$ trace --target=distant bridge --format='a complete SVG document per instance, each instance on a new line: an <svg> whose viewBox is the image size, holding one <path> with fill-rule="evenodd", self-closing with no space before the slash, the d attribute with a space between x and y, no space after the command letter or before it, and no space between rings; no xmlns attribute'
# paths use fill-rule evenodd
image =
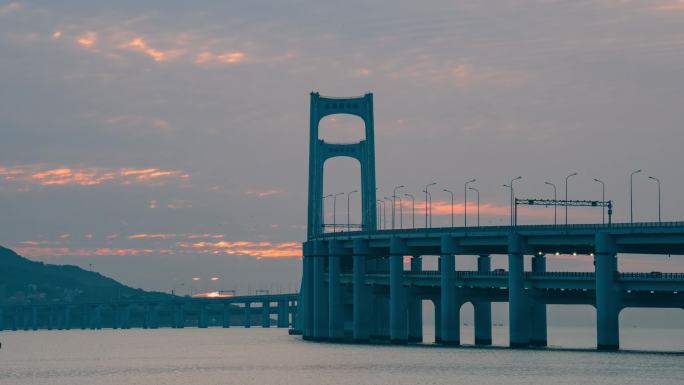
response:
<svg viewBox="0 0 684 385"><path fill-rule="evenodd" d="M614 350L619 348L619 312L626 307L684 308L684 274L652 272L640 273L622 273L618 271L617 257L619 253L657 254L684 254L684 222L667 222L517 226L511 213L512 226L492 226L432 228L426 219L426 228L378 230L375 179L372 94L351 98L330 98L311 93L309 186L307 241L303 243L303 277L297 327L304 339L364 342L378 340L402 343L422 341L422 299L434 302L436 342L447 345L460 345L460 309L465 302L472 302L475 313L475 344L492 344L491 302L508 302L510 347L547 346L547 304L587 304L596 307L597 349ZM338 232L338 226L331 227L323 222L323 173L325 160L341 156L351 157L361 163L361 224L356 231ZM345 144L328 143L318 138L318 126L321 118L334 114L358 115L365 123L366 138L357 143ZM546 254L589 254L594 260L595 272L551 272L546 270ZM508 255L508 271L491 271L492 254ZM438 271L423 271L421 256L439 255ZM477 271L456 271L459 262L470 255L477 257ZM531 271L525 271L525 255L531 256ZM404 259L410 256L410 270L404 270Z"/></svg>
<svg viewBox="0 0 684 385"><path fill-rule="evenodd" d="M96 302L26 303L22 304L0 303L0 330L27 330L48 329L67 330L76 328L85 329L111 328L116 329L172 327L179 328L190 326L205 328L212 326L220 326L226 328L237 325L249 328L255 324L265 328L273 326L287 328L292 324L297 308L298 294L269 294L212 298L189 298L181 297L165 300L115 300L107 302ZM273 322L272 315L276 315L275 326Z"/></svg>

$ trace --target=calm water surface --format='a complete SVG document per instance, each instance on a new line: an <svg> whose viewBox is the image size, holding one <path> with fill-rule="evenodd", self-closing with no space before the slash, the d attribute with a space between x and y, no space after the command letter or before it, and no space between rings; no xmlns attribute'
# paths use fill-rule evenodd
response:
<svg viewBox="0 0 684 385"><path fill-rule="evenodd" d="M511 350L503 348L444 348L427 345L406 347L343 345L305 342L281 329L187 329L135 330L0 332L0 384L70 384L150 384L282 384L527 384L684 384L684 336L675 331L643 330L631 332L628 348L681 350L667 353L639 352L599 353L588 350L549 349L545 350ZM591 347L594 339L591 329L557 328L550 332L550 343L570 347ZM495 343L505 343L504 330L495 330ZM463 335L464 342L473 336Z"/></svg>

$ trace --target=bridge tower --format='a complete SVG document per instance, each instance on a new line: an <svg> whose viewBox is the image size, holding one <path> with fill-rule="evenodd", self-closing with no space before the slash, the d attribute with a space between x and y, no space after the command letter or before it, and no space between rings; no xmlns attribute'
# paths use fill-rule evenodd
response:
<svg viewBox="0 0 684 385"><path fill-rule="evenodd" d="M323 184L324 164L326 160L336 157L349 157L357 160L360 164L361 174L362 230L376 230L376 191L373 106L373 97L370 92L360 97L346 97L342 98L321 96L314 91L310 95L310 134L309 163L308 218L307 239L313 239L324 231L323 210ZM365 138L357 143L329 143L319 139L319 123L324 117L337 114L348 114L358 116L364 121L365 129Z"/></svg>

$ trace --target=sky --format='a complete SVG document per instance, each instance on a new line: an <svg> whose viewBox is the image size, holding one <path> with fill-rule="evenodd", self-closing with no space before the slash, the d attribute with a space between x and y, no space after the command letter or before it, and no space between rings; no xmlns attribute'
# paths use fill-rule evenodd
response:
<svg viewBox="0 0 684 385"><path fill-rule="evenodd" d="M564 197L565 176L577 172L568 185L569 199L601 199L600 179L606 183L606 197L615 203L614 222L629 221L629 174L643 168L634 178L634 221L658 220L658 189L651 176L661 179L663 221L684 220L683 101L684 77L684 0L554 0L338 2L302 1L129 1L104 2L66 1L0 1L0 243L29 258L55 263L71 263L107 274L135 287L180 292L220 289L290 291L299 285L301 242L305 239L310 91L337 97L374 93L378 197L390 196L395 185L416 196L416 226L423 226L421 189L433 181L434 226L450 224L450 188L455 194L456 223L463 223L463 183L473 177L480 192L482 226L508 222L508 191L501 186L517 176L516 196L553 198L548 181L557 184L559 200ZM326 163L325 193L349 192L359 187L358 165L346 158ZM321 122L322 139L347 143L364 137L360 119L336 115ZM684 271L684 260L679 256L624 256L620 261L623 271ZM589 271L593 268L589 256L550 256L549 268ZM553 223L553 209L520 210L519 223ZM571 209L569 223L600 223L600 209ZM346 224L346 198L338 199L335 220ZM350 222L359 221L358 193L350 198ZM475 225L476 196L468 194L469 225ZM404 226L412 224L411 205L403 200ZM326 221L332 222L332 201L327 200ZM496 257L494 267L505 267L505 258Z"/></svg>

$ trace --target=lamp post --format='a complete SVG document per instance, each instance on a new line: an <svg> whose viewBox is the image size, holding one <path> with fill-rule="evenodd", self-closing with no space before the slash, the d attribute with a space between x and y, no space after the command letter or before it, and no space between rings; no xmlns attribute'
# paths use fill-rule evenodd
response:
<svg viewBox="0 0 684 385"><path fill-rule="evenodd" d="M661 223L661 184L659 179L655 177L651 176L648 176L648 178L653 180L657 182L658 188L658 222Z"/></svg>
<svg viewBox="0 0 684 385"><path fill-rule="evenodd" d="M467 192L468 184L472 183L476 181L474 178L464 183L464 229L468 228L467 227Z"/></svg>
<svg viewBox="0 0 684 385"><path fill-rule="evenodd" d="M605 184L603 181L596 178L592 179L596 182L601 184L602 186L602 202L605 203ZM602 206L602 223L605 224L605 206Z"/></svg>
<svg viewBox="0 0 684 385"><path fill-rule="evenodd" d="M556 185L550 182L546 181L545 184L552 186L554 191L554 225L557 225L557 190Z"/></svg>
<svg viewBox="0 0 684 385"><path fill-rule="evenodd" d="M480 193L479 189L472 187L468 187L469 190L472 190L476 192L477 194L477 226L480 227Z"/></svg>
<svg viewBox="0 0 684 385"><path fill-rule="evenodd" d="M575 173L569 174L565 179L565 224L567 228L568 222L568 181L570 177L575 176L577 175L576 171Z"/></svg>
<svg viewBox="0 0 684 385"><path fill-rule="evenodd" d="M411 194L405 193L407 194L403 194L407 197L410 197L412 201L412 228L416 229L415 228L415 197Z"/></svg>
<svg viewBox="0 0 684 385"><path fill-rule="evenodd" d="M331 197L332 195L333 194L329 194L327 195L322 197L322 222L321 226L323 230L324 233L325 231L325 199Z"/></svg>
<svg viewBox="0 0 684 385"><path fill-rule="evenodd" d="M630 175L630 223L633 223L633 176L638 173L642 172L641 168L640 170L633 171Z"/></svg>
<svg viewBox="0 0 684 385"><path fill-rule="evenodd" d="M337 196L342 195L344 195L344 193L338 193L333 195L333 202L334 200L333 207L333 232L336 232L336 200Z"/></svg>
<svg viewBox="0 0 684 385"><path fill-rule="evenodd" d="M395 186L393 190L392 201L392 228L394 231L395 227L395 208L397 195L396 194L397 190L406 186L402 185L399 185L401 186Z"/></svg>
<svg viewBox="0 0 684 385"><path fill-rule="evenodd" d="M393 200L392 199L388 197L384 197L383 200L383 205L384 207L384 202L388 200L390 204L393 204ZM385 205L385 212L387 211ZM385 220L386 222L386 219ZM393 227L392 228L393 230Z"/></svg>
<svg viewBox="0 0 684 385"><path fill-rule="evenodd" d="M428 188L433 185L436 185L436 181L426 185L425 189L422 191L425 192L425 228L428 228L428 211L430 211L430 220L431 222L431 196L428 191ZM428 197L430 197L430 201L428 201ZM431 223L430 222L430 227L431 227Z"/></svg>
<svg viewBox="0 0 684 385"><path fill-rule="evenodd" d="M453 229L454 225L454 196L453 191L447 189L443 189L444 192L446 192L450 193L451 197L451 226Z"/></svg>
<svg viewBox="0 0 684 385"><path fill-rule="evenodd" d="M381 229L384 227L382 219L383 219L383 210L384 202L376 199L376 204L378 207L379 214L378 215L378 222L380 223L380 227Z"/></svg>
<svg viewBox="0 0 684 385"><path fill-rule="evenodd" d="M513 211L514 205L514 181L522 179L522 175L512 179L511 180L509 185L503 185L504 187L508 187L510 190L510 226L512 227L514 223L514 215Z"/></svg>
<svg viewBox="0 0 684 385"><path fill-rule="evenodd" d="M347 232L350 232L350 197L352 193L358 193L358 190L354 190L347 193Z"/></svg>

